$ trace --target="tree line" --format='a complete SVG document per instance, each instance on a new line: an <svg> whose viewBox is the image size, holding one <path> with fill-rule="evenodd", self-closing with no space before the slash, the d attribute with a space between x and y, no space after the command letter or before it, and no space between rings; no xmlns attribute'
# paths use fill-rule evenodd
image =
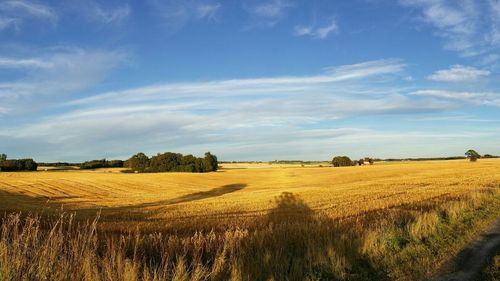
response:
<svg viewBox="0 0 500 281"><path fill-rule="evenodd" d="M124 166L124 161L120 160L110 160L103 159L99 160L93 160L84 162L79 165L80 169L88 169L107 168L120 168Z"/></svg>
<svg viewBox="0 0 500 281"><path fill-rule="evenodd" d="M204 158L199 158L192 155L183 155L179 153L165 152L167 153L159 154L150 158L143 153L136 154L124 162L124 167L129 168L131 172L187 172L198 173L216 171L218 168L218 162L217 157L209 152L205 153Z"/></svg>
<svg viewBox="0 0 500 281"><path fill-rule="evenodd" d="M6 172L21 171L36 171L38 166L38 164L32 159L7 159L7 155L5 154L0 154L0 171Z"/></svg>
<svg viewBox="0 0 500 281"><path fill-rule="evenodd" d="M491 154L486 154L482 156L476 151L472 149L465 152L465 157L455 156L457 157L450 157L428 158L416 158L394 159L387 159L383 160L366 157L359 160L352 160L347 156L335 156L331 162L334 167L344 167L349 166L364 165L368 164L372 165L376 161L417 161L440 160L448 160L467 159L472 162L476 162L479 158L499 158L499 156L489 155Z"/></svg>

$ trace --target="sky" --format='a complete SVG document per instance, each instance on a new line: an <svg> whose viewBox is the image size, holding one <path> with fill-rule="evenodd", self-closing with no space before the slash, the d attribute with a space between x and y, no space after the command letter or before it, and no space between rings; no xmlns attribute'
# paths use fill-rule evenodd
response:
<svg viewBox="0 0 500 281"><path fill-rule="evenodd" d="M93 159L126 159L139 151L149 155L169 151L201 156L206 150L216 154L220 160L266 160L284 159L327 160L336 155L386 158L431 157L463 155L470 147L482 154L500 154L500 0L240 0L158 0L124 1L70 0L66 1L0 0L0 151L12 158L33 158L38 161L81 161Z"/></svg>

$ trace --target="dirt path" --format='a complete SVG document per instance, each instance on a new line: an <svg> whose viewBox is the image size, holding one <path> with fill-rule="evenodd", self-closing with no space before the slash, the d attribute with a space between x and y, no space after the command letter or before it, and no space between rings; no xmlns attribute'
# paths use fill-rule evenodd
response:
<svg viewBox="0 0 500 281"><path fill-rule="evenodd" d="M454 268L458 270L452 273L436 278L435 281L464 281L475 280L481 272L487 265L496 251L500 250L500 219L497 219L492 228L482 235L475 241L460 252L453 260Z"/></svg>

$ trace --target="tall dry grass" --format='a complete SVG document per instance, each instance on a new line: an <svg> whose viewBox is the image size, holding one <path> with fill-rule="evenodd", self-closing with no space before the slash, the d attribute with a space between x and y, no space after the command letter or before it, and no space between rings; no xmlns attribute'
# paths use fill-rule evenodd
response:
<svg viewBox="0 0 500 281"><path fill-rule="evenodd" d="M139 229L119 233L100 230L99 217L92 221L79 221L73 215L63 214L54 219L17 213L8 214L1 220L0 241L0 280L204 280L426 280L438 264L455 252L475 234L471 229L478 231L499 215L500 198L498 190L474 194L461 199L392 208L340 220L333 219L313 210L297 196L292 193L284 193L276 198L273 209L251 226L242 228L237 223L223 231L198 231L194 228L192 234L156 232L143 235Z"/></svg>

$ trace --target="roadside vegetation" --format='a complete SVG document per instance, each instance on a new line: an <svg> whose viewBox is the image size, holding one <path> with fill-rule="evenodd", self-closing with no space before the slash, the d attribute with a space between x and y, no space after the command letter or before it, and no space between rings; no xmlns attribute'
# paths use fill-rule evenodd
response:
<svg viewBox="0 0 500 281"><path fill-rule="evenodd" d="M489 266L483 270L482 274L477 279L477 281L496 281L500 280L500 250L499 250L496 256L493 257Z"/></svg>

